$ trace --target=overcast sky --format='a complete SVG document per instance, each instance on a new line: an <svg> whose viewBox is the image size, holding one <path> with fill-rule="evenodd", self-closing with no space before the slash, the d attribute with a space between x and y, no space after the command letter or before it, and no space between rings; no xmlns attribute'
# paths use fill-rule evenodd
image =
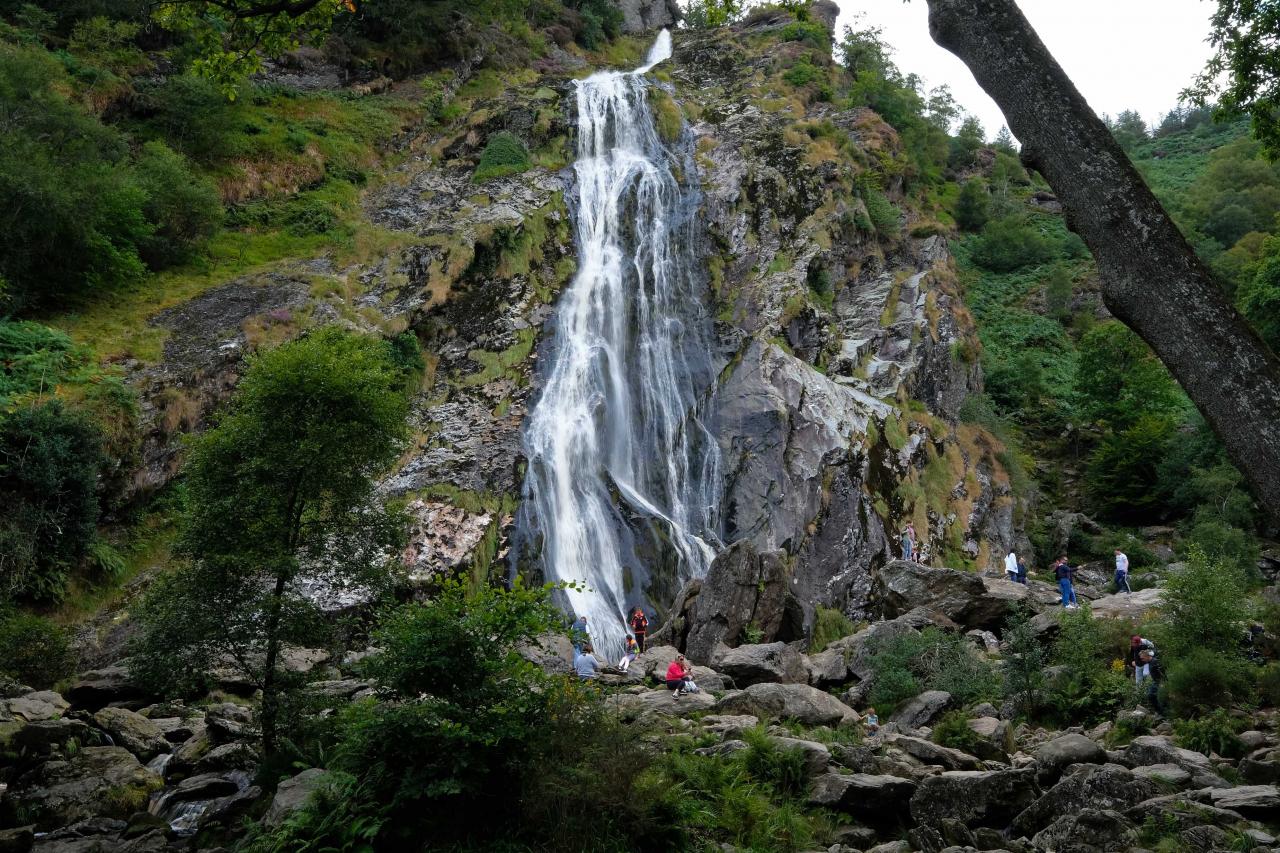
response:
<svg viewBox="0 0 1280 853"><path fill-rule="evenodd" d="M1114 115L1125 109L1136 109L1151 124L1176 104L1178 94L1208 59L1208 20L1215 4L1206 0L1020 0L1020 6L1049 48L1096 111ZM926 0L837 0L842 9L837 34L861 12L865 23L883 28L885 41L894 48L894 60L904 73L918 73L930 87L948 83L958 103L980 118L990 139L1005 122L999 108L985 95L964 64L929 38Z"/></svg>

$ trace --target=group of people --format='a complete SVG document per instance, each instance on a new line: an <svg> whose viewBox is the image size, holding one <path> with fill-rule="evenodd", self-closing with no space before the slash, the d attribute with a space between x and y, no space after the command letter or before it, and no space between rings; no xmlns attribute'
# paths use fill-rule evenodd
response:
<svg viewBox="0 0 1280 853"><path fill-rule="evenodd" d="M1061 592L1061 604L1066 609L1077 609L1079 605L1074 588L1078 569L1071 565L1065 553L1056 559L1050 568ZM1128 582L1129 562L1127 555L1119 548L1115 548L1115 569L1114 576L1115 592L1129 594L1131 590ZM1015 551L1011 550L1004 559L1004 571L1010 581L1027 585L1027 570L1025 562L1018 557Z"/></svg>
<svg viewBox="0 0 1280 853"><path fill-rule="evenodd" d="M590 640L591 636L587 615L580 615L572 624L570 631L574 654L573 667L576 676L584 682L599 678L601 667L600 660L595 656ZM617 666L623 673L627 672L631 663L644 652L648 626L648 620L642 609L636 606L628 620L629 633L625 639L625 651ZM683 654L677 654L666 669L665 682L668 690L673 691L676 698L700 691L692 677L692 669Z"/></svg>

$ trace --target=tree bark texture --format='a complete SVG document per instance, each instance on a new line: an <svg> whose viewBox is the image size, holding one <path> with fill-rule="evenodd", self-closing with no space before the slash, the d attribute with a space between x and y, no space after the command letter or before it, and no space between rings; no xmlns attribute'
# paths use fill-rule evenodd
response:
<svg viewBox="0 0 1280 853"><path fill-rule="evenodd" d="M1023 145L1023 160L1046 178L1063 205L1070 224L1090 248L1099 267L1104 305L1150 345L1210 424L1272 518L1280 521L1280 361L1253 331L1218 286L1109 132L1047 49L1013 0L928 0L933 40L965 61L979 83L1003 110L1010 129Z"/></svg>

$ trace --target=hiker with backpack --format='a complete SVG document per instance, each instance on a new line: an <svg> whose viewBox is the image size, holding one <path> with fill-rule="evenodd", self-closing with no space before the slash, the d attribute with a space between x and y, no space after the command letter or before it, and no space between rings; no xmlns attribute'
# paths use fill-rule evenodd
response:
<svg viewBox="0 0 1280 853"><path fill-rule="evenodd" d="M683 654L678 654L669 666L666 675L666 688L674 692L677 699L686 693L695 693L700 691L693 681L691 675L691 671Z"/></svg>
<svg viewBox="0 0 1280 853"><path fill-rule="evenodd" d="M635 606L629 620L629 627L634 637L640 653L644 653L646 645L646 640L648 624L647 618L643 610L640 606Z"/></svg>
<svg viewBox="0 0 1280 853"><path fill-rule="evenodd" d="M1144 672L1147 685L1146 697L1155 711L1163 716L1165 712L1159 697L1159 686L1164 678L1164 671L1161 663L1157 659L1153 650L1149 649L1144 649L1139 652L1139 665Z"/></svg>
<svg viewBox="0 0 1280 853"><path fill-rule="evenodd" d="M1149 675L1149 671L1142 663L1140 657L1144 651L1149 651L1154 658L1155 648L1153 641L1134 634L1131 638L1130 648L1126 660L1127 665L1134 674L1135 684L1140 685Z"/></svg>

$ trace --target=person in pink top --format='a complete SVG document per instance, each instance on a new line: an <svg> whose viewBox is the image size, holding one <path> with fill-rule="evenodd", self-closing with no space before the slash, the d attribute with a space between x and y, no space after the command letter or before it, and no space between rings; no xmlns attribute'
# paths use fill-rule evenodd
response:
<svg viewBox="0 0 1280 853"><path fill-rule="evenodd" d="M668 689L675 692L675 699L686 693L698 692L698 688L691 678L691 672L684 655L678 654L675 660L671 662L666 673L666 685Z"/></svg>

